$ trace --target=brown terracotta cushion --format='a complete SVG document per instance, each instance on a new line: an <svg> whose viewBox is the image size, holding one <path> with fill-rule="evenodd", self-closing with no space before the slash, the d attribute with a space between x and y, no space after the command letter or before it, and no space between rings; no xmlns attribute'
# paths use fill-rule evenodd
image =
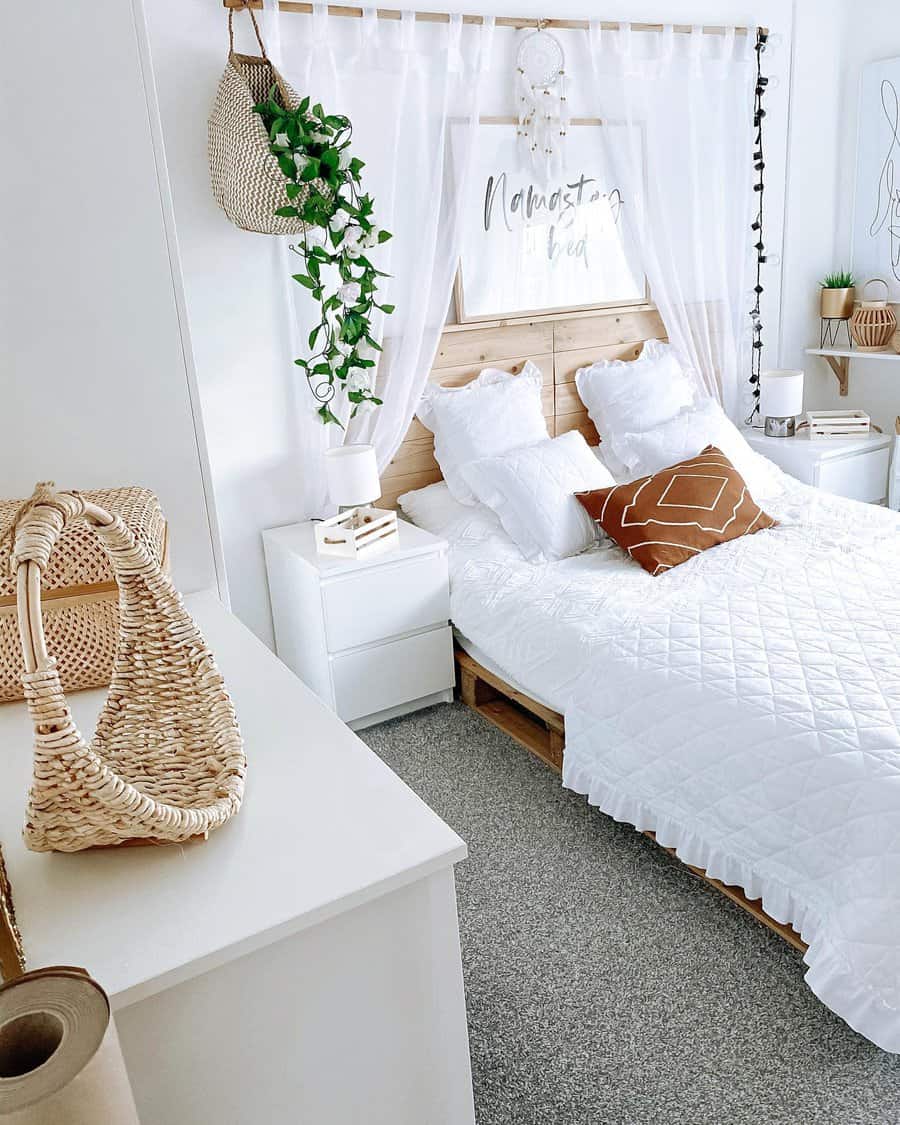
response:
<svg viewBox="0 0 900 1125"><path fill-rule="evenodd" d="M716 446L708 446L699 455L649 476L616 487L575 494L577 498L592 518L647 571L656 576L709 548L752 532L772 527L776 523L754 501L743 479L726 456Z"/></svg>

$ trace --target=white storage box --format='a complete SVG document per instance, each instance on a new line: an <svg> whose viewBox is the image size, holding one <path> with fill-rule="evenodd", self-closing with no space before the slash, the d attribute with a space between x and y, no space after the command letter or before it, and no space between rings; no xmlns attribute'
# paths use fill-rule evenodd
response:
<svg viewBox="0 0 900 1125"><path fill-rule="evenodd" d="M870 418L864 411L844 409L833 411L807 411L810 439L866 436L870 431Z"/></svg>
<svg viewBox="0 0 900 1125"><path fill-rule="evenodd" d="M395 512L367 506L360 506L346 511L334 517L317 522L314 526L317 551L322 554L331 554L349 558L369 557L398 546L397 516Z"/></svg>

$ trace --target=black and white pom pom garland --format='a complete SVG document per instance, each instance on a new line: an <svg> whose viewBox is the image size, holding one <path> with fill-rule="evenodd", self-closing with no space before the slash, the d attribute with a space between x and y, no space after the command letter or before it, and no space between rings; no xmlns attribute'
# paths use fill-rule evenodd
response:
<svg viewBox="0 0 900 1125"><path fill-rule="evenodd" d="M753 189L758 195L758 211L751 228L755 236L754 248L756 252L756 280L754 288L754 306L750 311L753 339L751 355L751 372L749 381L752 387L753 407L748 422L752 420L759 410L760 384L763 345L761 316L762 266L767 261L763 236L764 200L764 176L763 121L765 114L763 99L769 79L762 75L761 61L769 35L763 28L757 28L755 51L757 72L755 89L753 122L755 130L754 167L758 177Z"/></svg>

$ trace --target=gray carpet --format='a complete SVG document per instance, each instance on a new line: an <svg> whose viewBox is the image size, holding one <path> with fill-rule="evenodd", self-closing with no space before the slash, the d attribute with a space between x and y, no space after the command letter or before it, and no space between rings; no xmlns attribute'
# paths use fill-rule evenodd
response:
<svg viewBox="0 0 900 1125"><path fill-rule="evenodd" d="M457 868L457 888L478 1125L669 1125L789 1123L793 1125L896 1125L900 1120L900 1059L875 1048L822 1006L804 984L800 956L632 829L617 824L560 786L559 779L511 740L458 703L418 713L363 732L364 740L467 841L471 857Z"/></svg>

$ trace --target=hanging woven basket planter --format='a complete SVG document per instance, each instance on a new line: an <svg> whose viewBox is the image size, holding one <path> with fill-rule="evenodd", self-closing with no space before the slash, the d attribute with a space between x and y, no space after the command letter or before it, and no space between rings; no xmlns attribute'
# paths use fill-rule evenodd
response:
<svg viewBox="0 0 900 1125"><path fill-rule="evenodd" d="M286 181L276 156L270 151L271 141L254 106L267 100L274 86L276 98L287 108L296 109L301 100L268 59L254 12L248 8L262 56L253 56L234 53L233 12L229 11L229 56L208 121L208 153L211 185L214 197L229 219L241 229L271 235L295 235L304 233L308 226L299 217L276 216L276 210L290 203L301 205L313 187L323 194L330 194L327 186L319 180L304 185L298 198L289 201L286 191Z"/></svg>
<svg viewBox="0 0 900 1125"><path fill-rule="evenodd" d="M72 852L91 847L135 843L172 843L205 836L240 810L246 763L234 709L209 648L156 557L117 516L76 494L40 485L16 524L12 558L17 576L17 610L25 668L23 686L35 733L33 778L28 799L24 837L30 850ZM41 578L65 524L81 518L96 532L110 560L120 593L119 640L111 684L90 744L80 735L65 697L54 658L47 653L41 610Z"/></svg>

